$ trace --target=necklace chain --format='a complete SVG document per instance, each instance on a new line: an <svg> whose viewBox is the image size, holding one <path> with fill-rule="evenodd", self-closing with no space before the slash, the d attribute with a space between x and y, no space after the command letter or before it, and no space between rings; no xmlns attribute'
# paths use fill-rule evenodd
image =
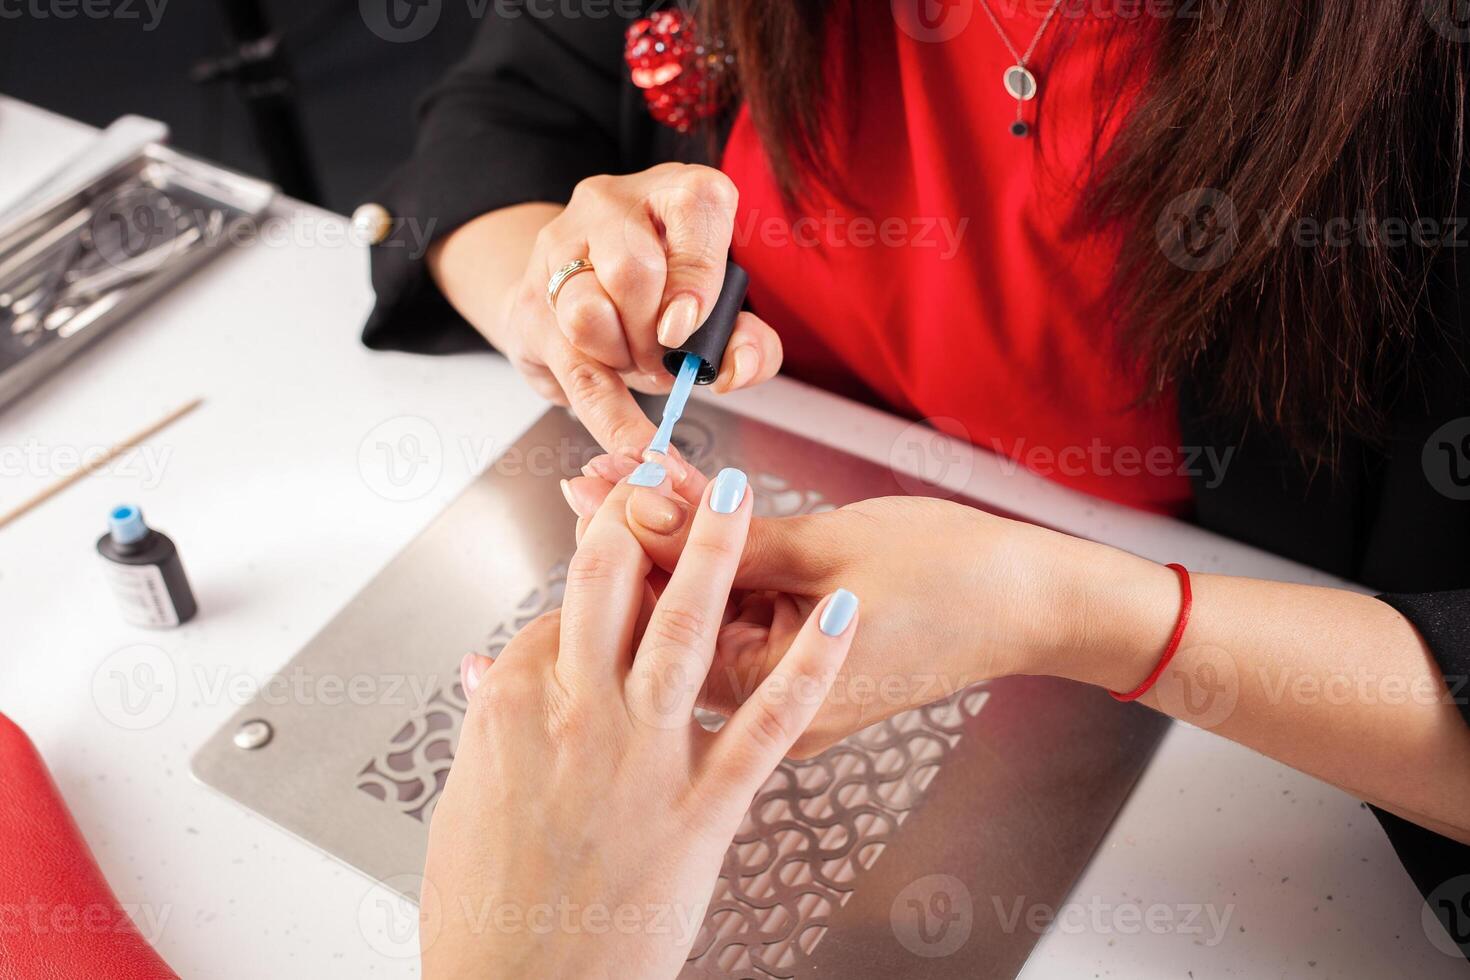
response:
<svg viewBox="0 0 1470 980"><path fill-rule="evenodd" d="M996 31L1019 67L1025 68L1065 0L1056 0L1046 15L1024 54L1019 53L994 11L989 0L981 0L983 8Z"/></svg>
<svg viewBox="0 0 1470 980"><path fill-rule="evenodd" d="M1017 100L1016 119L1011 128L1012 134L1021 137L1028 135L1029 127L1024 120L1024 106L1026 101L1035 96L1037 85L1034 74L1028 69L1028 64L1065 0L1055 0L1032 39L1024 54L1018 51L992 7L990 0L981 0L983 8L992 25L1015 61L1015 67L1006 72L1006 88ZM1012 87L1012 73L1018 73L1019 90Z"/></svg>

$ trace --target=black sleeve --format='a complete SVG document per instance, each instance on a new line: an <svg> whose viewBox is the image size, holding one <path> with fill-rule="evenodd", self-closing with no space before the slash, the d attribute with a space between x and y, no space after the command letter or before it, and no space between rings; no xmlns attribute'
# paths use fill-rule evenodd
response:
<svg viewBox="0 0 1470 980"><path fill-rule="evenodd" d="M1372 808L1404 866L1425 898L1427 907L1437 916L1452 941L1470 958L1470 848L1384 811ZM1379 597L1404 615L1421 634L1438 664L1445 681L1446 692L1470 725L1470 620L1470 590L1413 595L1387 595ZM1435 779L1435 772L1423 772L1423 779Z"/></svg>
<svg viewBox="0 0 1470 980"><path fill-rule="evenodd" d="M535 201L565 202L578 181L593 174L623 172L628 102L623 79L623 41L630 19L618 15L613 4L601 16L553 14L550 5L505 0L488 6L468 54L422 99L415 153L375 198L394 219L389 237L371 249L371 277L377 300L363 331L363 342L370 348L442 353L486 348L482 337L456 313L429 277L424 257L429 245L473 218L498 208Z"/></svg>
<svg viewBox="0 0 1470 980"><path fill-rule="evenodd" d="M1413 595L1384 595L1379 598L1392 606L1414 626L1426 643L1439 666L1446 684L1447 693L1470 725L1470 684L1466 683L1470 675L1470 589Z"/></svg>

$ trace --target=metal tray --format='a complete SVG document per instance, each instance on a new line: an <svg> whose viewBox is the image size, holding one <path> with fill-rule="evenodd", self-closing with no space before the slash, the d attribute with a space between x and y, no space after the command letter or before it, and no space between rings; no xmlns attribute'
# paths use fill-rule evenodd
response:
<svg viewBox="0 0 1470 980"><path fill-rule="evenodd" d="M187 275L233 240L241 223L261 216L274 198L272 186L180 154L159 144L168 132L160 123L126 116L103 133L86 150L0 217L0 407L9 403Z"/></svg>
<svg viewBox="0 0 1470 980"><path fill-rule="evenodd" d="M1052 679L1020 677L975 686L928 707L907 711L855 735L812 761L786 761L761 790L726 858L712 904L683 977L977 978L1015 976L1039 937L1013 909L1060 906L1168 724L1166 718L1138 706L1118 704L1103 691ZM494 655L524 623L558 604L575 528L557 485L599 450L568 414L556 409L546 415L404 550L281 671L298 690L359 689L370 697L332 699L259 698L236 713L192 760L196 777L410 898L414 899L432 812L448 772L466 705L456 668L466 649ZM679 427L680 450L706 473L735 462L750 474L760 514L785 515L821 511L859 498L905 493L911 478L696 401Z"/></svg>

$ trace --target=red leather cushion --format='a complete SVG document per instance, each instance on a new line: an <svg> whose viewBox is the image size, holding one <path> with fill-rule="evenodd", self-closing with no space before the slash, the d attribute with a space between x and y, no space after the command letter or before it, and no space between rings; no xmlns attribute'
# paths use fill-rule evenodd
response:
<svg viewBox="0 0 1470 980"><path fill-rule="evenodd" d="M177 977L142 937L104 879L40 757L27 736L8 718L0 713L0 977L4 980L165 980Z"/></svg>

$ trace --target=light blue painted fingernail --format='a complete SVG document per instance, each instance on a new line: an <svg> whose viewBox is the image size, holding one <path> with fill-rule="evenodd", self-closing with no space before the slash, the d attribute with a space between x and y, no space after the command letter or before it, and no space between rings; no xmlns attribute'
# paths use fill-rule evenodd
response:
<svg viewBox="0 0 1470 980"><path fill-rule="evenodd" d="M735 512L740 506L744 498L748 482L745 472L735 468L725 468L717 475L710 497L711 509L720 514L729 514Z"/></svg>
<svg viewBox="0 0 1470 980"><path fill-rule="evenodd" d="M666 476L666 471L662 465L653 461L645 461L639 465L635 471L628 477L628 483L633 486L642 487L657 487L663 482Z"/></svg>
<svg viewBox="0 0 1470 980"><path fill-rule="evenodd" d="M832 594L819 620L819 628L822 633L831 637L840 636L850 625L859 607L859 598L844 587Z"/></svg>

